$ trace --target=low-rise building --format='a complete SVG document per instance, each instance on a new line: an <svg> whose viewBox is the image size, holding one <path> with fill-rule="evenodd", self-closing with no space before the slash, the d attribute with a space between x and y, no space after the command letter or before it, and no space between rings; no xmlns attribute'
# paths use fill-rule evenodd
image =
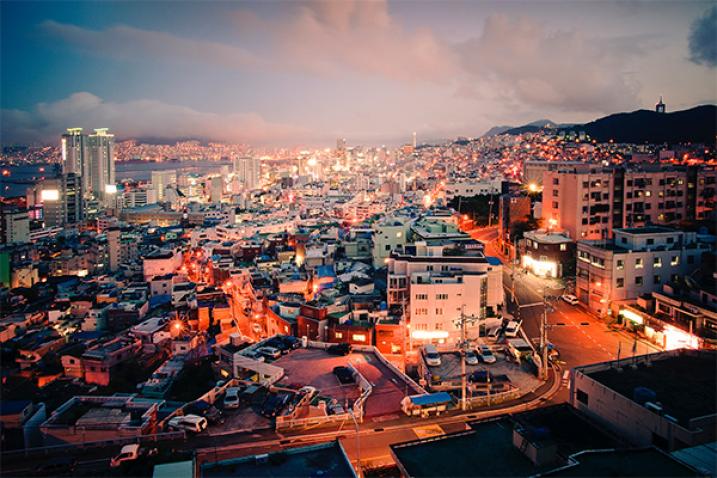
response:
<svg viewBox="0 0 717 478"><path fill-rule="evenodd" d="M524 232L524 239L521 245L521 266L539 277L558 277L571 276L575 268L575 243L563 233L553 232L542 230Z"/></svg>

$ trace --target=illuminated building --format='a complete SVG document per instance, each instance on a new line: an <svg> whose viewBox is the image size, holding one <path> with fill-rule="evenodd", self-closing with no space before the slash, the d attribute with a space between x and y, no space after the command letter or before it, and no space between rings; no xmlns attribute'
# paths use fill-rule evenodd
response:
<svg viewBox="0 0 717 478"><path fill-rule="evenodd" d="M107 128L101 128L95 129L95 133L88 136L89 166L89 189L85 191L85 194L90 195L104 203L109 202L116 192L115 177L114 134L109 134Z"/></svg>
<svg viewBox="0 0 717 478"><path fill-rule="evenodd" d="M245 190L251 190L260 187L261 175L261 165L259 157L240 157L235 159L234 160L233 165L234 173Z"/></svg>
<svg viewBox="0 0 717 478"><path fill-rule="evenodd" d="M470 197L478 195L485 195L500 194L503 192L502 188L503 182L503 178L493 178L495 179L478 180L480 181L472 180L453 181L446 183L445 189L446 193L446 199L450 200L456 197Z"/></svg>
<svg viewBox="0 0 717 478"><path fill-rule="evenodd" d="M72 173L83 178L83 187L86 192L88 190L90 178L89 173L90 167L89 162L88 139L87 135L82 133L82 128L69 128L66 133L61 136L61 145L62 169L64 173Z"/></svg>
<svg viewBox="0 0 717 478"><path fill-rule="evenodd" d="M650 224L663 225L677 224L684 220L706 220L715 207L717 175L715 168L694 166L684 167L668 167L657 165L648 165L627 168L617 167L601 167L585 164L580 166L571 166L544 173L542 209L542 216L545 221L554 220L557 228L567 231L573 239L605 239L611 237L614 228L646 226Z"/></svg>
<svg viewBox="0 0 717 478"><path fill-rule="evenodd" d="M521 257L521 266L534 274L543 277L560 277L571 275L575 262L575 243L569 238L561 233L540 230L525 232Z"/></svg>
<svg viewBox="0 0 717 478"><path fill-rule="evenodd" d="M599 240L588 240L578 241L577 252L576 294L579 300L588 306L590 310L599 315L607 315L611 303L636 299L640 296L660 289L663 284L674 282L697 269L701 263L703 254L710 250L710 246L699 241L696 234L662 227L647 227L628 229L615 229L615 239L605 241Z"/></svg>
<svg viewBox="0 0 717 478"><path fill-rule="evenodd" d="M5 244L24 243L29 242L29 227L30 221L28 211L16 207L10 206L0 205L0 243Z"/></svg>
<svg viewBox="0 0 717 478"><path fill-rule="evenodd" d="M43 206L43 215L45 227L59 227L80 222L85 218L85 211L81 177L77 176L73 173L68 173L57 177L45 179L42 183L41 198Z"/></svg>
<svg viewBox="0 0 717 478"><path fill-rule="evenodd" d="M504 301L502 282L502 265L497 259L485 256L480 247L471 248L471 244L458 244L428 245L424 242L419 242L392 253L388 261L388 305L405 305L413 343L442 342L454 342L460 337L460 328L453 322L460 317L461 309L466 314L482 319L497 314ZM479 325L477 321L468 327L469 336L477 336Z"/></svg>
<svg viewBox="0 0 717 478"><path fill-rule="evenodd" d="M165 191L167 187L176 187L177 183L177 174L176 170L163 170L161 171L152 171L151 176L151 181L152 187L156 192L158 201L162 201L165 200Z"/></svg>

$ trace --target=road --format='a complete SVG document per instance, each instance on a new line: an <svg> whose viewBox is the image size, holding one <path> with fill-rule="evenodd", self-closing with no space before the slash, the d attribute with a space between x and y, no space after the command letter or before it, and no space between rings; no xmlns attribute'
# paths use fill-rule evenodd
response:
<svg viewBox="0 0 717 478"><path fill-rule="evenodd" d="M624 357L632 354L636 342L634 338L623 332L610 329L606 323L585 311L581 305L573 306L558 298L563 293L564 287L559 280L543 279L515 268L515 303L510 304L509 309L515 316L523 321L522 328L533 343L538 344L540 336L540 325L543 314L543 294L557 298L550 301L547 317L548 331L548 341L556 346L560 354L560 364L563 369L616 359L618 354ZM486 255L499 257L504 263L503 279L507 300L512 301L512 265L507 263L496 244L498 235L496 227L469 230L473 238L484 243ZM656 346L638 340L636 353L641 354L661 351ZM554 397L555 402L568 400L567 390L563 389L559 394ZM521 310L516 313L516 306Z"/></svg>

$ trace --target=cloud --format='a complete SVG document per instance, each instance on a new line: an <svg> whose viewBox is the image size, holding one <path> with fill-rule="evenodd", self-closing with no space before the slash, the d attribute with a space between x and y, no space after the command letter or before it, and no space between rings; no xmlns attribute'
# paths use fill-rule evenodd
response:
<svg viewBox="0 0 717 478"><path fill-rule="evenodd" d="M295 144L306 139L310 132L302 128L289 125L269 122L255 113L222 115L197 111L186 107L168 104L153 100L138 100L121 103L106 101L90 93L78 92L66 98L50 103L39 103L29 111L3 109L1 113L2 137L17 143L53 143L66 128L75 126L88 128L108 127L121 138L153 137L170 139L180 137L189 137L241 143L245 142L258 145L267 144Z"/></svg>
<svg viewBox="0 0 717 478"><path fill-rule="evenodd" d="M72 45L83 51L104 56L109 56L126 60L140 57L161 60L171 59L186 62L197 62L235 68L246 68L265 67L264 62L248 51L240 47L223 43L178 37L169 33L145 30L123 25L116 26L103 30L92 30L49 20L39 25L43 31Z"/></svg>
<svg viewBox="0 0 717 478"><path fill-rule="evenodd" d="M620 42L589 38L577 31L549 31L543 25L528 18L515 18L502 15L493 15L487 18L481 35L459 46L465 68L473 78L492 83L506 95L505 90L518 101L529 105L566 111L613 112L638 105L636 86L624 72L628 59L642 51L636 43L629 49L616 48Z"/></svg>
<svg viewBox="0 0 717 478"><path fill-rule="evenodd" d="M714 6L691 24L689 38L689 46L690 60L694 63L707 66L712 68L717 67L717 6Z"/></svg>

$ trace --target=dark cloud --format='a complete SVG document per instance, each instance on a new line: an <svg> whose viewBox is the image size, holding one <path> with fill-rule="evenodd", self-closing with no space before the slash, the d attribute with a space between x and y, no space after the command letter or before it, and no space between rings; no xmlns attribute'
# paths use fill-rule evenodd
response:
<svg viewBox="0 0 717 478"><path fill-rule="evenodd" d="M717 67L717 5L713 7L692 23L689 38L689 44L690 60L697 64L705 65L709 67Z"/></svg>

